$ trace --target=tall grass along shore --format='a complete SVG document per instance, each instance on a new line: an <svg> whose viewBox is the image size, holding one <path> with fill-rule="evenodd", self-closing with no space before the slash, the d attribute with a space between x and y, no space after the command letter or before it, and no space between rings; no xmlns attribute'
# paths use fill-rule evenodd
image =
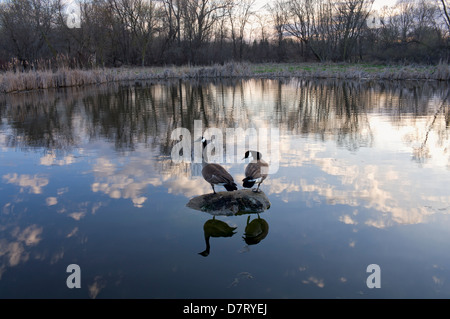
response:
<svg viewBox="0 0 450 319"><path fill-rule="evenodd" d="M223 65L202 66L146 67L97 68L89 70L62 68L55 71L35 71L21 72L7 71L0 74L0 93L7 93L39 89L55 88L88 85L122 81L138 81L156 79L231 78L268 78L287 77L310 78L327 78L361 80L367 79L374 80L427 80L450 81L450 65L446 63L440 63L434 66L414 65L393 65L389 66L372 64L314 63L258 64L231 62Z"/></svg>

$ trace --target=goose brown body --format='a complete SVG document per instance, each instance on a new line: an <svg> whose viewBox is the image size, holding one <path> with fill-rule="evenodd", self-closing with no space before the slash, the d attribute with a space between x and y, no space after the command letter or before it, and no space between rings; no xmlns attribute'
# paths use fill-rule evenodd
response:
<svg viewBox="0 0 450 319"><path fill-rule="evenodd" d="M269 169L268 163L261 159L262 155L258 152L251 151L247 151L244 158L248 158L250 153L252 153L253 161L248 164L245 170L245 177L243 180L243 188L249 188L253 187L256 182L258 185L256 191L259 191L259 187L262 182L267 178L268 172L268 167Z"/></svg>
<svg viewBox="0 0 450 319"><path fill-rule="evenodd" d="M228 191L233 191L237 190L237 186L233 178L225 169L225 168L218 164L214 163L206 163L203 158L203 163L202 174L203 178L210 184L213 190L214 194L216 194L215 190L214 185L223 186ZM203 136L201 140L203 145L203 149L205 149L208 143L206 139Z"/></svg>
<svg viewBox="0 0 450 319"><path fill-rule="evenodd" d="M223 186L229 191L237 190L237 186L234 182L233 178L221 165L213 163L205 165L202 170L202 174L204 179L209 183L210 183L213 189L214 193L215 193L214 185L218 185Z"/></svg>

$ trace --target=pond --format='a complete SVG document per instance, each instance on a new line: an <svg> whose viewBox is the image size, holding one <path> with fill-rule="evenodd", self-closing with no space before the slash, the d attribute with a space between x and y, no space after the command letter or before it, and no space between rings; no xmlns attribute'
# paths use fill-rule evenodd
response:
<svg viewBox="0 0 450 319"><path fill-rule="evenodd" d="M288 298L450 298L450 116L448 83L434 82L389 82L282 79L211 80L149 82L18 93L0 97L0 298ZM211 186L201 175L202 163L191 159L197 149L197 136L208 135L214 139L219 162L233 177L240 191L247 161L241 151L252 147L252 138L268 135L267 145L258 140L271 170L259 188L270 200L270 207L258 213L219 214L186 206L191 199L213 192ZM228 227L227 232L218 234L207 227L213 223ZM182 141L193 147L174 151ZM248 223L259 233L251 238ZM227 191L221 186L215 186L217 192ZM175 160L174 154L183 155L182 160ZM78 282L81 288L68 286ZM73 272L69 265L79 266Z"/></svg>

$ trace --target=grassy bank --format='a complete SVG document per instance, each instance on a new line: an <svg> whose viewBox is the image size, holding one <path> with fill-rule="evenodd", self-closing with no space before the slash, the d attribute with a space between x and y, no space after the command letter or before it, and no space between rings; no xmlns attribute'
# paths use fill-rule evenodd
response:
<svg viewBox="0 0 450 319"><path fill-rule="evenodd" d="M200 67L196 66L168 67L125 68L82 70L61 69L55 72L47 71L14 72L8 71L0 74L0 93L6 93L38 89L57 88L62 87L81 86L121 81L135 81L155 79L179 79L206 78L269 78L286 77L315 78L322 79L327 78L361 80L367 79L376 80L429 80L450 81L450 65L442 63L435 66L405 65L393 66L366 64L325 64L313 63L291 64L273 64L227 63L229 64Z"/></svg>

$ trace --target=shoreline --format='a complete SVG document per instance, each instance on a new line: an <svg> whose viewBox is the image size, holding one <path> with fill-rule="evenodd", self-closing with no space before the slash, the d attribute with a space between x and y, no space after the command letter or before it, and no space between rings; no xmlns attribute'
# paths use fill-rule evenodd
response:
<svg viewBox="0 0 450 319"><path fill-rule="evenodd" d="M450 81L450 65L442 63L435 65L381 65L365 63L356 64L344 63L262 63L258 64L230 62L223 65L201 66L136 67L104 68L98 68L89 70L71 69L64 68L56 71L37 71L19 72L7 71L0 74L0 94L5 94L26 91L56 88L75 87L126 81L164 80L175 79L187 80L191 79L250 78L295 78L318 79L357 80L374 80L378 81L397 80L404 81L417 80Z"/></svg>

